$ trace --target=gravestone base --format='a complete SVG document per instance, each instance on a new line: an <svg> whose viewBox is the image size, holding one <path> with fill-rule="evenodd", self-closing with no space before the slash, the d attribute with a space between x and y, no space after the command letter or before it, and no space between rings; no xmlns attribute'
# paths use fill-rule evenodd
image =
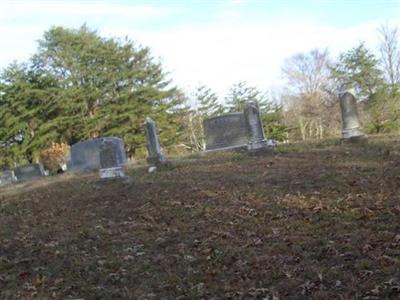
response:
<svg viewBox="0 0 400 300"><path fill-rule="evenodd" d="M365 136L364 135L364 134L359 127L355 127L357 128L343 129L342 132L342 138L345 139L356 138Z"/></svg>
<svg viewBox="0 0 400 300"><path fill-rule="evenodd" d="M251 151L256 151L262 149L271 147L268 144L267 140L263 139L265 140L262 140L254 142L249 142L247 146L248 150Z"/></svg>
<svg viewBox="0 0 400 300"><path fill-rule="evenodd" d="M275 152L275 147L271 146L266 143L261 147L250 147L250 145L249 143L248 149L248 153L251 155L265 155L274 154Z"/></svg>
<svg viewBox="0 0 400 300"><path fill-rule="evenodd" d="M248 147L247 145L235 145L237 146L232 146L220 148L206 150L205 149L204 154L216 152L225 151L245 151L249 148Z"/></svg>
<svg viewBox="0 0 400 300"><path fill-rule="evenodd" d="M101 179L113 179L124 178L125 176L124 172L122 167L115 167L113 168L108 168L100 169L99 171L99 175Z"/></svg>

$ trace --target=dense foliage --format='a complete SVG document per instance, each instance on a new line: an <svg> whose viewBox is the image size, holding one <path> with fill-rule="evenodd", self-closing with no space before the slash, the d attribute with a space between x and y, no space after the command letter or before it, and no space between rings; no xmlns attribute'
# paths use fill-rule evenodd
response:
<svg viewBox="0 0 400 300"><path fill-rule="evenodd" d="M149 116L157 120L162 141L166 145L176 143L179 131L179 127L174 118L181 100L179 90L171 85L160 65L151 56L149 48L138 46L126 39L122 40L101 37L84 25L76 30L55 27L46 32L40 41L37 53L25 64L12 64L1 73L0 126L0 141L7 147L1 150L13 159L6 159L3 155L3 163L30 161L37 159L40 150L47 148L53 142L63 142L71 144L83 139L107 135L115 135L124 139L127 151L130 156L134 155L137 149L144 146L143 124L145 116Z"/></svg>

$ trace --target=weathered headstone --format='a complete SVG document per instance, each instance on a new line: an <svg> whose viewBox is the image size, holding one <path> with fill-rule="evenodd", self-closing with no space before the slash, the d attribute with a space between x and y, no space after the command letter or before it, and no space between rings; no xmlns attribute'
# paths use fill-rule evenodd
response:
<svg viewBox="0 0 400 300"><path fill-rule="evenodd" d="M86 172L97 171L101 169L100 154L100 150L101 144L105 141L110 141L114 143L118 149L118 151L115 151L116 158L119 164L122 165L126 162L126 156L122 139L114 137L104 137L95 139L83 141L75 144L71 146L70 153L70 159L68 163L68 170L75 172Z"/></svg>
<svg viewBox="0 0 400 300"><path fill-rule="evenodd" d="M6 185L11 184L17 181L17 179L14 173L14 171L10 170L2 170L4 171L0 171L0 186L2 186Z"/></svg>
<svg viewBox="0 0 400 300"><path fill-rule="evenodd" d="M231 149L247 147L249 140L249 134L244 113L240 112L236 112L214 117L204 120L203 124L206 143L206 151Z"/></svg>
<svg viewBox="0 0 400 300"><path fill-rule="evenodd" d="M265 137L259 107L257 101L248 101L246 105L244 113L245 115L246 123L249 134L249 138L248 147L249 150L255 150L264 148L269 147Z"/></svg>
<svg viewBox="0 0 400 300"><path fill-rule="evenodd" d="M42 164L38 163L34 163L36 164L29 164L16 167L14 170L15 175L18 181L28 181L41 178L41 177L46 176L46 173Z"/></svg>
<svg viewBox="0 0 400 300"><path fill-rule="evenodd" d="M340 95L340 102L342 117L342 139L350 139L362 137L365 135L361 130L361 128L357 106L356 100L354 96L350 92L346 92Z"/></svg>
<svg viewBox="0 0 400 300"><path fill-rule="evenodd" d="M148 157L147 160L150 164L161 163L166 161L166 159L163 153L162 153L159 141L158 134L155 122L150 118L148 116L145 121L146 142L147 142Z"/></svg>
<svg viewBox="0 0 400 300"><path fill-rule="evenodd" d="M117 143L113 140L103 139L100 145L100 153L99 151L100 159L100 167L99 174L100 178L122 178L125 176L123 170L123 162L118 159L119 155L118 153L121 149L119 143Z"/></svg>

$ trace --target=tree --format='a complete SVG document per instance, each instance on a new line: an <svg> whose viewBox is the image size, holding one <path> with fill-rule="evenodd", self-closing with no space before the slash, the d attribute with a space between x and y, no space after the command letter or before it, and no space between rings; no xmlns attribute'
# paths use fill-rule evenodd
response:
<svg viewBox="0 0 400 300"><path fill-rule="evenodd" d="M298 53L285 60L282 71L287 81L289 89L292 94L310 94L316 91L327 91L328 89L330 74L330 70L328 66L330 62L328 50L324 50L314 49L307 53Z"/></svg>
<svg viewBox="0 0 400 300"><path fill-rule="evenodd" d="M166 146L176 143L182 131L182 127L176 120L182 100L179 90L171 84L160 63L154 61L149 48L140 46L127 39L103 38L85 25L77 29L68 29L61 27L53 27L45 33L40 41L38 50L23 70L11 66L2 76L1 80L4 84L1 106L8 107L3 114L8 114L5 119L15 125L13 132L6 134L0 130L0 141L19 135L23 136L23 143L30 147L18 147L29 160L32 156L31 152L38 153L55 142L72 144L84 139L108 135L115 135L124 139L128 155L133 156L138 148L145 148L145 141L143 124L146 116L150 116L156 121L159 128L161 142ZM16 104L20 110L11 110Z"/></svg>
<svg viewBox="0 0 400 300"><path fill-rule="evenodd" d="M340 90L344 90L354 88L356 98L362 100L366 100L375 93L377 89L383 82L382 72L378 66L379 62L375 56L365 47L364 43L360 43L358 46L350 50L339 55L338 61L332 69L332 77L337 81Z"/></svg>
<svg viewBox="0 0 400 300"><path fill-rule="evenodd" d="M196 88L194 94L194 98L197 108L198 113L203 117L201 118L207 118L215 116L223 113L223 105L219 103L218 98L215 92L214 92L209 88L203 85Z"/></svg>
<svg viewBox="0 0 400 300"><path fill-rule="evenodd" d="M261 119L262 117L264 131L267 138L278 140L282 140L286 139L286 127L283 122L282 108L276 101L272 101L268 99L267 93L261 91L257 88L249 85L245 82L237 82L239 83L233 84L225 98L226 102L225 111L230 112L234 112L243 111L247 101L257 101L260 109Z"/></svg>
<svg viewBox="0 0 400 300"><path fill-rule="evenodd" d="M267 101L266 95L256 88L257 87L249 86L246 82L242 81L232 85L227 94L225 98L225 112L232 112L243 111L246 102L254 100L258 102L260 107L263 107Z"/></svg>
<svg viewBox="0 0 400 300"><path fill-rule="evenodd" d="M292 129L292 137L296 138L300 137L303 140L310 138L314 138L321 139L337 132L339 124L335 102L336 98L332 90L330 78L331 75L329 66L330 62L329 54L327 50L315 49L307 53L298 53L285 60L282 70L283 74L287 81L287 86L284 97L285 115L286 124Z"/></svg>
<svg viewBox="0 0 400 300"><path fill-rule="evenodd" d="M4 142L3 146L8 148L8 153L13 156L15 162L33 161L38 159L40 145L46 136L42 130L47 125L46 122L51 118L53 111L50 104L57 95L55 88L56 84L55 79L44 72L35 72L27 65L13 63L2 72L0 81L1 85L0 110L0 140Z"/></svg>
<svg viewBox="0 0 400 300"><path fill-rule="evenodd" d="M383 72L386 79L390 87L396 87L397 89L400 82L400 58L399 39L398 28L394 27L390 28L387 24L381 26L378 30L380 38L380 45L381 63L383 68Z"/></svg>
<svg viewBox="0 0 400 300"><path fill-rule="evenodd" d="M264 106L264 107L261 111L261 116L265 135L268 139L272 139L278 141L282 141L287 140L288 134L287 127L284 123L283 114L283 109L282 105L281 105L276 102L271 101L269 107Z"/></svg>
<svg viewBox="0 0 400 300"><path fill-rule="evenodd" d="M365 109L366 113L365 120L365 126L368 134L369 133L377 134L382 133L388 133L392 131L400 129L400 97L399 93L394 92L390 87L390 85L384 84L377 89L377 90L368 100L365 104Z"/></svg>
<svg viewBox="0 0 400 300"><path fill-rule="evenodd" d="M400 111L399 103L400 97L397 91L397 65L396 60L397 44L397 31L382 27L380 31L382 38L380 50L381 50L383 71L379 68L379 61L362 43L358 46L340 55L338 62L333 70L333 75L337 81L342 83L343 88L353 87L355 90L355 96L363 102L365 115L364 119L364 124L368 133L376 133L387 132L400 127L398 115Z"/></svg>

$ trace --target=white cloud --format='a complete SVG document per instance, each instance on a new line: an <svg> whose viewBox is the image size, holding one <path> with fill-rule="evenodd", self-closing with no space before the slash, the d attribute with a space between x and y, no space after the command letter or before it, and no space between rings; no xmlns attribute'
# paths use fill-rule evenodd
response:
<svg viewBox="0 0 400 300"><path fill-rule="evenodd" d="M210 24L206 26L185 28L176 30L136 32L134 38L153 49L154 54L163 58L164 65L171 71L174 79L181 86L191 89L200 82L212 87L221 95L225 94L230 85L240 80L244 80L263 89L282 84L281 67L285 59L298 52L304 52L317 48L328 48L334 57L341 51L345 51L357 45L360 41L365 41L368 47L375 50L377 46L377 33L376 29L381 23L372 22L349 28L338 28L323 26L315 22L294 20L290 23L286 20L278 23L266 21L262 23L232 24ZM124 30L129 35L132 31Z"/></svg>
<svg viewBox="0 0 400 300"><path fill-rule="evenodd" d="M284 59L298 52L308 51L314 48L329 48L333 56L356 45L364 40L371 49L377 49L377 33L376 28L387 20L365 23L350 27L341 27L325 26L315 19L280 15L280 17L247 19L237 11L223 10L211 20L200 25L163 26L171 24L161 22L159 18L178 15L183 12L177 7L159 7L140 5L133 5L125 7L99 2L95 5L89 2L78 3L74 2L30 2L6 2L0 11L0 67L4 67L14 59L25 60L35 51L36 41L51 25L78 26L86 21L89 26L98 29L100 33L109 36L128 36L146 46L150 47L154 55L161 58L166 70L171 72L171 76L179 86L190 89L200 83L207 84L222 96L233 83L244 80L263 89L273 86L278 86L282 82L280 69ZM146 29L142 25L150 20L154 29ZM396 20L390 24L400 24Z"/></svg>

